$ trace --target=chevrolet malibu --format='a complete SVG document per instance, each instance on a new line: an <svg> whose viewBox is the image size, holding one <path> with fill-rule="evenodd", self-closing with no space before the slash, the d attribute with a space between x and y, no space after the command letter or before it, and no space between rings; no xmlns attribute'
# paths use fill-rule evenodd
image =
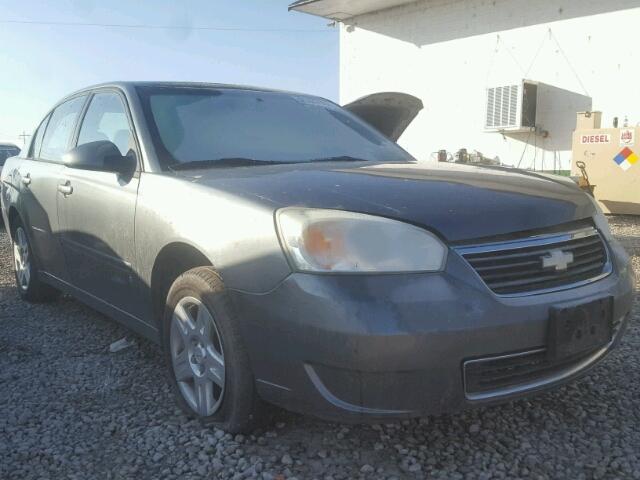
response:
<svg viewBox="0 0 640 480"><path fill-rule="evenodd" d="M233 433L251 428L266 402L329 419L360 422L412 417L498 402L560 385L583 374L616 346L628 322L634 283L628 256L611 235L607 222L593 200L568 180L505 168L419 163L394 142L422 106L418 100L403 94L376 94L343 107L318 97L253 88L207 84L126 82L91 87L64 98L43 119L23 155L7 160L2 173L2 213L12 242L18 293L27 302L49 301L67 293L161 345L177 402L189 414Z"/></svg>

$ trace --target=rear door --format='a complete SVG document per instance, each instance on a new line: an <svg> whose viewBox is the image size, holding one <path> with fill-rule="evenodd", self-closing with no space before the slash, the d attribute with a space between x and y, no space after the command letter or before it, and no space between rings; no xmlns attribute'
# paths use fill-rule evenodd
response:
<svg viewBox="0 0 640 480"><path fill-rule="evenodd" d="M31 146L29 154L20 164L18 169L20 193L19 200L19 209L38 262L38 269L63 280L67 280L67 271L59 237L60 231L57 208L58 185L63 168L62 156L68 150L79 115L87 98L86 94L69 99L58 106L44 119L37 131Z"/></svg>
<svg viewBox="0 0 640 480"><path fill-rule="evenodd" d="M75 286L125 312L137 316L141 309L139 298L139 282L135 270L134 223L139 176L139 169L128 178L116 173L64 167L60 182L66 193L58 194L58 203L61 226L63 230L62 243L72 282ZM100 90L92 95L78 131L77 146L100 140L109 140L117 146L121 154L138 158L138 149L125 97L117 90Z"/></svg>

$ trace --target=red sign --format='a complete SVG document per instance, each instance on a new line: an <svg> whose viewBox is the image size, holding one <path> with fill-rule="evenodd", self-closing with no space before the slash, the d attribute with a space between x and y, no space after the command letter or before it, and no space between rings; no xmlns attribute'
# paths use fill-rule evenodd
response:
<svg viewBox="0 0 640 480"><path fill-rule="evenodd" d="M620 146L634 146L635 138L635 129L622 129L620 132Z"/></svg>
<svg viewBox="0 0 640 480"><path fill-rule="evenodd" d="M581 137L581 144L603 144L610 143L611 139L610 134L582 134Z"/></svg>

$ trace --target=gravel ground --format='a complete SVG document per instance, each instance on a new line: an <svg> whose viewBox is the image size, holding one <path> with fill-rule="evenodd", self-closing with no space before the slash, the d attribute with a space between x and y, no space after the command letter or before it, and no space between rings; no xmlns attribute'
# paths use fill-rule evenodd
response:
<svg viewBox="0 0 640 480"><path fill-rule="evenodd" d="M409 478L485 479L494 478L640 479L640 306L636 303L632 325L619 349L579 382L534 398L467 412L388 425L345 426L278 411L270 429L247 436L231 436L188 420L173 405L157 346L137 337L135 346L117 353L108 353L108 345L128 333L123 328L78 303L66 298L53 305L29 305L19 301L13 282L10 251L6 234L0 231L0 479L61 478L231 478L296 479ZM640 220L621 217L610 218L614 231L634 253L635 270L640 272Z"/></svg>

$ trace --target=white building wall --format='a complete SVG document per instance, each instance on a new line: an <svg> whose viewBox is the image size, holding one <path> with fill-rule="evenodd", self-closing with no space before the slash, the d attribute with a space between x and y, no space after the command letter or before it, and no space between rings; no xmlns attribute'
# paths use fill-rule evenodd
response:
<svg viewBox="0 0 640 480"><path fill-rule="evenodd" d="M477 150L490 157L499 156L503 163L519 164L524 168L553 168L555 159L564 168L569 168L571 153L571 134L575 126L575 120L539 125L550 132L548 139L526 134L509 136L484 132L485 88L518 82L525 78L590 96L593 110L603 110L603 126L611 126L613 116L619 116L621 126L626 114L633 125L640 121L640 0L424 0L409 5L356 17L340 27L340 102L346 103L373 92L384 91L401 91L420 97L426 106L400 140L400 144L420 159L429 159L439 148L454 152L463 147L470 151Z"/></svg>

